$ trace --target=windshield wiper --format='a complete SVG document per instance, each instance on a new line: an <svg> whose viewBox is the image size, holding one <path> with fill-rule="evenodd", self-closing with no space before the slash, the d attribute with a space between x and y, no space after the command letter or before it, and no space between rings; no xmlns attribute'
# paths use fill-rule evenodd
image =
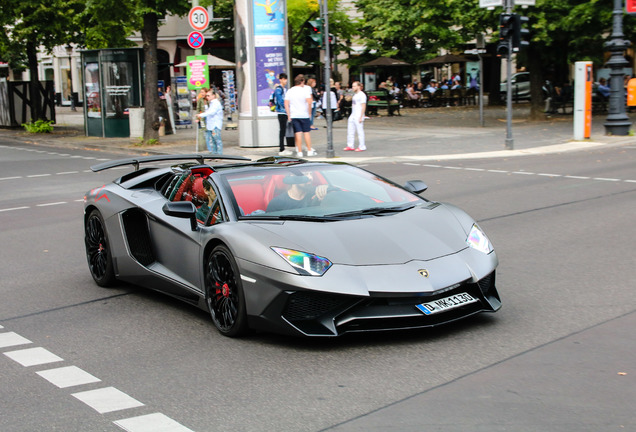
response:
<svg viewBox="0 0 636 432"><path fill-rule="evenodd" d="M375 207L347 212L325 215L328 217L350 217L355 216L378 215L398 213L414 208L415 204L408 203L403 205L392 207Z"/></svg>

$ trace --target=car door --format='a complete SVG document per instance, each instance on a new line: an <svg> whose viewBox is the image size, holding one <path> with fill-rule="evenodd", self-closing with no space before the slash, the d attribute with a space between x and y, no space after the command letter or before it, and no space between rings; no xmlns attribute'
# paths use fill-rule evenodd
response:
<svg viewBox="0 0 636 432"><path fill-rule="evenodd" d="M194 182L200 177L189 172L179 173L168 183L168 187L162 193L162 199L149 204L144 210L148 213L150 236L155 256L155 262L150 268L172 282L172 286L162 289L173 294L184 295L189 291L202 292L201 269L201 240L202 234L201 229L192 230L190 219L166 215L163 210L164 204L169 201L190 201L198 208L202 204L193 193Z"/></svg>

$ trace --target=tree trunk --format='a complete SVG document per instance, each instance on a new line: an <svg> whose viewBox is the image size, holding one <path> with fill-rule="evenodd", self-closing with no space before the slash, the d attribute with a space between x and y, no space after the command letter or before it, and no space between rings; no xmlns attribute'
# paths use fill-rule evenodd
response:
<svg viewBox="0 0 636 432"><path fill-rule="evenodd" d="M29 97L31 117L31 121L34 122L40 119L42 114L40 108L39 76L37 54L37 45L33 42L28 42L26 48L30 74L29 93Z"/></svg>
<svg viewBox="0 0 636 432"><path fill-rule="evenodd" d="M158 16L154 13L146 13L143 18L144 24L142 34L144 56L145 68L144 91L144 104L145 108L144 121L144 141L157 140L159 136L158 132L159 128L158 117L158 92L157 88L158 82L158 67L157 46L158 24Z"/></svg>
<svg viewBox="0 0 636 432"><path fill-rule="evenodd" d="M541 60L541 54L539 50L531 45L527 47L527 59L528 71L530 75L530 85L531 107L529 116L529 120L546 120L545 109L545 105L542 88L544 83L542 63Z"/></svg>

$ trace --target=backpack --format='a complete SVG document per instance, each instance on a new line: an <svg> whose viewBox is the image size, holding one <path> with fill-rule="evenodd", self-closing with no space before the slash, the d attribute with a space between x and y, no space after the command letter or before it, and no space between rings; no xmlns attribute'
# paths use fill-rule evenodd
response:
<svg viewBox="0 0 636 432"><path fill-rule="evenodd" d="M275 89L271 94L269 100L269 107L272 112L274 112L276 109L276 103L275 92L277 88L281 87L283 86L278 85Z"/></svg>

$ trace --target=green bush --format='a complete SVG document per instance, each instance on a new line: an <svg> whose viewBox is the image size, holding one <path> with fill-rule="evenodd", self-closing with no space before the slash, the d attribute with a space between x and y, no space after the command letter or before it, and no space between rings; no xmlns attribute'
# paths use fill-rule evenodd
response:
<svg viewBox="0 0 636 432"><path fill-rule="evenodd" d="M37 120L34 124L33 122L22 124L22 126L30 133L51 133L53 130L52 121Z"/></svg>

